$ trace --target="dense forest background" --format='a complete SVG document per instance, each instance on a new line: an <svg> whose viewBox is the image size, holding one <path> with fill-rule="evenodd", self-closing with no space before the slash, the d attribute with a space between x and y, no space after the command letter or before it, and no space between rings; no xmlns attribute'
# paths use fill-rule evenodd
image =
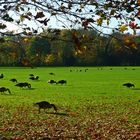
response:
<svg viewBox="0 0 140 140"><path fill-rule="evenodd" d="M0 66L32 66L30 67L39 66L111 66L134 65L140 65L140 35L134 36L130 34L124 34L116 32L109 35L102 35L101 33L97 33L95 30L73 29L67 30L69 29L49 29L35 36L31 35L27 36L12 36L8 37L0 38Z"/></svg>

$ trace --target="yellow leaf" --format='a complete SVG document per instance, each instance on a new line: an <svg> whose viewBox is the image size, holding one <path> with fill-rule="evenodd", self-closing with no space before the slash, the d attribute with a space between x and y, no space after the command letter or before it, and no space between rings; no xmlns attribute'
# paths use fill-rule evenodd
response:
<svg viewBox="0 0 140 140"><path fill-rule="evenodd" d="M20 17L20 21L22 22L26 19L25 18L22 14Z"/></svg>
<svg viewBox="0 0 140 140"><path fill-rule="evenodd" d="M81 50L77 50L78 54L82 54L82 51Z"/></svg>
<svg viewBox="0 0 140 140"><path fill-rule="evenodd" d="M137 49L136 43L132 43L131 46L132 48Z"/></svg>
<svg viewBox="0 0 140 140"><path fill-rule="evenodd" d="M28 43L29 39L28 38L24 38L24 42L27 43Z"/></svg>
<svg viewBox="0 0 140 140"><path fill-rule="evenodd" d="M128 26L127 25L123 25L119 27L119 31L123 33L124 31L128 30Z"/></svg>
<svg viewBox="0 0 140 140"><path fill-rule="evenodd" d="M103 21L103 20L104 19L101 18L97 19L97 23L100 27L102 25Z"/></svg>
<svg viewBox="0 0 140 140"><path fill-rule="evenodd" d="M87 48L87 46L82 47L86 50Z"/></svg>
<svg viewBox="0 0 140 140"><path fill-rule="evenodd" d="M125 43L130 43L130 41L131 40L127 39L126 38Z"/></svg>
<svg viewBox="0 0 140 140"><path fill-rule="evenodd" d="M123 41L124 39L125 44L129 44L131 42L131 38L128 36L124 36Z"/></svg>
<svg viewBox="0 0 140 140"><path fill-rule="evenodd" d="M140 18L140 8L139 10L136 15L137 15L138 18Z"/></svg>

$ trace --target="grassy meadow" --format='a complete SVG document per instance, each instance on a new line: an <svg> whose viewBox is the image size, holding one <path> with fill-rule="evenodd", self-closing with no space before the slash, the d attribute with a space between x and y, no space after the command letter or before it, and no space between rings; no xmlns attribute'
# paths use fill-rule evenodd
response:
<svg viewBox="0 0 140 140"><path fill-rule="evenodd" d="M52 140L97 140L136 140L140 139L140 71L140 67L101 67L59 67L33 68L35 69L27 68L10 68L0 67L0 74L4 73L4 78L0 80L0 87L5 87L9 88L12 94L11 95L7 92L0 95L0 139L7 139L20 140L24 139L31 140L29 139ZM56 114L52 108L45 111L41 109L41 113L38 113L38 108L32 105L36 102L43 101L45 100L56 105L59 111ZM12 78L16 78L18 82L27 82L31 84L31 89L25 88L20 88L14 85L17 84L9 81ZM51 79L58 81L63 79L68 81L66 85L52 84L46 82ZM122 86L122 83L131 82L135 84L135 87L129 88ZM34 74L35 76L39 76L39 80L34 80L29 79L29 74ZM50 71L56 74L54 75L49 75ZM86 73L84 69L88 69Z"/></svg>

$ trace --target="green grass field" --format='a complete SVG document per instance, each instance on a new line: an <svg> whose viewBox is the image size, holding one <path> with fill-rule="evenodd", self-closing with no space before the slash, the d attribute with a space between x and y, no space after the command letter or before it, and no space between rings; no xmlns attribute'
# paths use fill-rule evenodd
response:
<svg viewBox="0 0 140 140"><path fill-rule="evenodd" d="M103 69L95 67L88 67L88 71L84 72L87 67L63 67L53 68L48 67L44 68L0 68L0 74L4 73L4 78L0 80L0 87L6 87L10 89L12 94L11 95L6 92L0 95L0 139L19 139L17 140L26 139L38 139L63 140L73 140L71 139L86 140L98 139L105 140L131 140L140 139L140 67L128 67L125 70L124 67L113 67L112 70L108 67L103 67ZM42 109L40 114L37 107L33 106L33 103L45 100L56 105L59 111L55 114L53 109L43 110ZM12 78L16 78L18 82L26 82L30 83L32 87L31 89L25 88L20 88L15 86L16 83L9 81ZM51 79L58 81L62 79L67 80L67 85L62 85L55 84L51 85L46 82ZM135 84L135 88L128 88L121 85L127 82L131 82ZM38 81L33 81L29 79L29 74L33 74L40 77ZM49 75L50 71L56 74L54 75Z"/></svg>

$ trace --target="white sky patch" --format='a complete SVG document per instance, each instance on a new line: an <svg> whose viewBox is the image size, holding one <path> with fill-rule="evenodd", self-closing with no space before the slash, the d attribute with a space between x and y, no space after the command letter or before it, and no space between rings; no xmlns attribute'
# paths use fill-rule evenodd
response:
<svg viewBox="0 0 140 140"><path fill-rule="evenodd" d="M16 33L19 32L19 27L13 23L7 22L6 21L7 30L11 32L12 32L12 31Z"/></svg>

